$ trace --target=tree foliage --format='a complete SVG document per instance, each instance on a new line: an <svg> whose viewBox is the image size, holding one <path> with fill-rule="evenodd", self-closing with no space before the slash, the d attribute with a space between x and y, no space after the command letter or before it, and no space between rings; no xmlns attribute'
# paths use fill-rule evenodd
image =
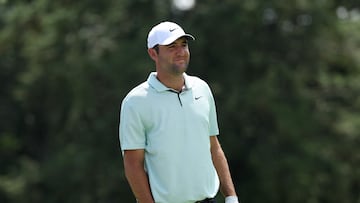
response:
<svg viewBox="0 0 360 203"><path fill-rule="evenodd" d="M188 11L177 10L169 1L132 0L102 1L85 0L81 1L1 0L0 5L0 150L0 202L87 202L135 202L124 176L118 138L118 116L121 100L131 88L143 81L154 67L146 52L146 34L153 25L164 20L176 21L197 38L190 46L192 56L189 73L197 75L209 82L216 100L221 134L219 138L227 155L237 190L243 202L309 202L336 202L351 203L360 201L360 151L358 147L360 140L360 85L359 80L360 72L360 23L359 3L355 1L328 0L322 1L299 0L294 2L249 0L241 1L198 1L193 9Z"/></svg>

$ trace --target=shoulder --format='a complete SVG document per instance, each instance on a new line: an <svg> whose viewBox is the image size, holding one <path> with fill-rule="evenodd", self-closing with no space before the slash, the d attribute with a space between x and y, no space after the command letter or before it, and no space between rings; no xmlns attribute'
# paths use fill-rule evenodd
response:
<svg viewBox="0 0 360 203"><path fill-rule="evenodd" d="M123 104L130 103L135 103L141 101L147 95L149 90L149 86L147 82L144 82L135 87L127 94L123 100Z"/></svg>
<svg viewBox="0 0 360 203"><path fill-rule="evenodd" d="M208 100L213 100L213 95L212 91L210 87L206 81L196 76L191 76L187 75L186 77L188 82L189 83L192 89L196 94L200 94L205 96L205 95L210 99Z"/></svg>
<svg viewBox="0 0 360 203"><path fill-rule="evenodd" d="M206 81L196 76L188 75L186 75L186 83L192 87L198 88L200 87L204 87L209 88L209 86Z"/></svg>

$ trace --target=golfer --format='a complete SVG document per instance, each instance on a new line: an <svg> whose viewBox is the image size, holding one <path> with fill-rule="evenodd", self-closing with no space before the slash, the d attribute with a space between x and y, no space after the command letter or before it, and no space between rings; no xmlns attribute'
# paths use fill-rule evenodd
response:
<svg viewBox="0 0 360 203"><path fill-rule="evenodd" d="M215 103L212 93L207 83L197 77L186 74L190 58L188 42L195 39L192 35L186 34L180 26L172 22L162 22L152 28L148 34L147 42L148 54L155 63L156 71L151 73L145 82L132 89L124 99L121 105L119 134L124 163L125 174L138 203L176 203L215 202L215 197L219 189L224 196L226 203L239 203L233 183L226 158L217 138L219 133Z"/></svg>

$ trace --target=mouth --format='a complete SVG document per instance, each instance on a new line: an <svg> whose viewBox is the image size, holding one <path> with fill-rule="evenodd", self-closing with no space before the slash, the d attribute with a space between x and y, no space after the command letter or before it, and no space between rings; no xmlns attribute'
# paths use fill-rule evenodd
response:
<svg viewBox="0 0 360 203"><path fill-rule="evenodd" d="M186 59L181 58L179 59L175 59L175 62L180 63L186 63Z"/></svg>

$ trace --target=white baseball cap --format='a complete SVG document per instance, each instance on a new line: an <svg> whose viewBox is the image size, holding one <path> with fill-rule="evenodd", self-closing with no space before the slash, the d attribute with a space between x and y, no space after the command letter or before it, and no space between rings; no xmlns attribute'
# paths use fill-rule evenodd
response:
<svg viewBox="0 0 360 203"><path fill-rule="evenodd" d="M152 48L157 45L168 45L175 41L176 40L181 37L185 37L192 40L196 40L195 39L192 35L188 34L187 35L184 31L178 24L171 22L166 21L159 24L153 27L150 31L148 35L147 42L147 46L148 48Z"/></svg>

